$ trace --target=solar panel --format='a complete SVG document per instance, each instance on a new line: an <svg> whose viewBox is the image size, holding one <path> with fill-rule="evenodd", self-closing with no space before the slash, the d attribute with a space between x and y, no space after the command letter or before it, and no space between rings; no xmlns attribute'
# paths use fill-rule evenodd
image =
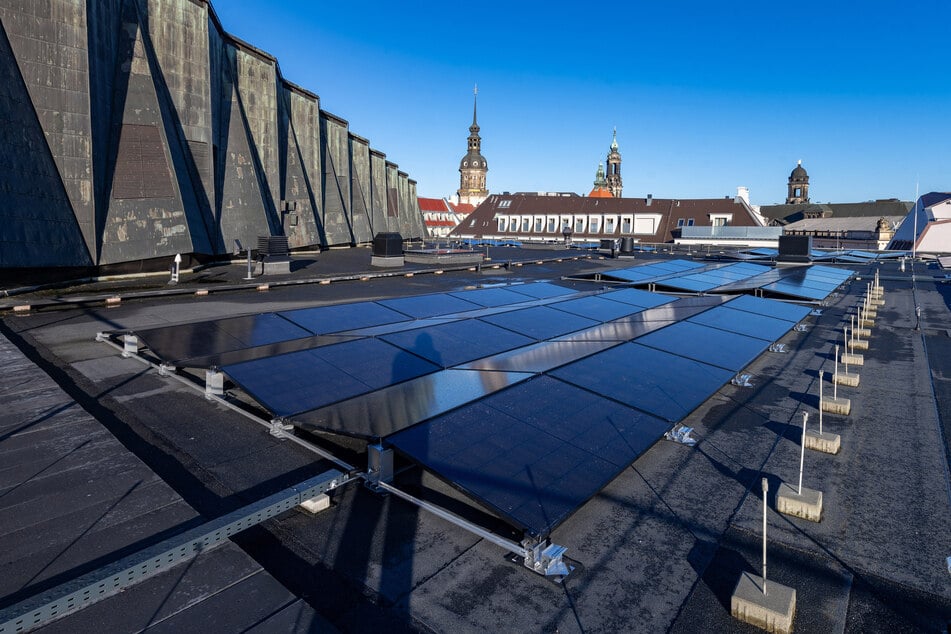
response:
<svg viewBox="0 0 951 634"><path fill-rule="evenodd" d="M769 299L759 298L748 295L743 295L732 299L725 305L730 308L772 317L793 323L797 323L811 312L811 308Z"/></svg>
<svg viewBox="0 0 951 634"><path fill-rule="evenodd" d="M385 437L428 419L444 413L532 377L531 373L496 371L453 370L440 371L403 382L377 391L313 410L297 414L293 418L294 423L306 429L326 431L357 437L375 439Z"/></svg>
<svg viewBox="0 0 951 634"><path fill-rule="evenodd" d="M453 313L470 311L482 308L480 305L445 294L430 294L418 296L381 300L378 303L388 308L416 318L434 317Z"/></svg>
<svg viewBox="0 0 951 634"><path fill-rule="evenodd" d="M642 270L643 267L633 267L625 269L615 269L601 274L602 277L610 278L614 278L636 283L645 280L652 279L657 276L650 271Z"/></svg>
<svg viewBox="0 0 951 634"><path fill-rule="evenodd" d="M245 391L276 416L290 416L435 371L439 368L418 356L376 339L362 339L334 345L224 366L221 370Z"/></svg>
<svg viewBox="0 0 951 634"><path fill-rule="evenodd" d="M376 302L360 302L356 303L315 307L280 312L279 315L314 334L324 334L358 329L403 321L409 319L406 315L386 307Z"/></svg>
<svg viewBox="0 0 951 634"><path fill-rule="evenodd" d="M595 392L672 422L682 419L735 375L730 371L635 343L622 344L555 370L550 375Z"/></svg>
<svg viewBox="0 0 951 634"><path fill-rule="evenodd" d="M253 315L140 330L136 332L155 354L165 361L178 365L186 365L188 360L199 357L206 357L251 347L310 337L312 333L272 313Z"/></svg>
<svg viewBox="0 0 951 634"><path fill-rule="evenodd" d="M641 311L641 307L605 299L600 296L588 296L555 303L548 305L552 308L573 314L600 321L607 321L629 315Z"/></svg>
<svg viewBox="0 0 951 634"><path fill-rule="evenodd" d="M538 299L543 299L574 294L577 291L547 282L535 282L531 283L513 285L507 289Z"/></svg>
<svg viewBox="0 0 951 634"><path fill-rule="evenodd" d="M704 312L689 319L689 321L724 330L758 338L768 342L776 341L783 336L792 328L793 324L788 321L767 316L730 308L728 304Z"/></svg>
<svg viewBox="0 0 951 634"><path fill-rule="evenodd" d="M748 364L766 349L768 344L765 340L715 328L691 321L683 321L637 338L637 343L655 348L659 350L737 372Z"/></svg>
<svg viewBox="0 0 951 634"><path fill-rule="evenodd" d="M514 290L522 286L510 288L495 287L471 290L449 294L455 297L485 307L503 306L531 301L537 298L532 296L517 292Z"/></svg>
<svg viewBox="0 0 951 634"><path fill-rule="evenodd" d="M481 317L481 320L538 340L545 340L582 329L599 323L594 320L550 308L546 306L539 306L530 308L520 309L494 315Z"/></svg>
<svg viewBox="0 0 951 634"><path fill-rule="evenodd" d="M668 423L543 375L387 438L388 443L532 535L544 536L599 491L667 431Z"/></svg>
<svg viewBox="0 0 951 634"><path fill-rule="evenodd" d="M830 294L831 290L819 289L812 288L805 286L801 283L785 281L780 281L760 287L765 291L782 294L797 298L816 300L823 300Z"/></svg>
<svg viewBox="0 0 951 634"><path fill-rule="evenodd" d="M382 339L442 367L449 367L518 347L535 343L532 339L483 321L473 319L457 321L445 324L384 335Z"/></svg>
<svg viewBox="0 0 951 634"><path fill-rule="evenodd" d="M616 345L617 341L601 341L582 341L578 342L552 341L542 342L477 360L461 366L460 369L494 370L542 373Z"/></svg>
<svg viewBox="0 0 951 634"><path fill-rule="evenodd" d="M676 298L662 295L632 288L626 288L602 293L599 297L632 305L644 308L651 308L675 301Z"/></svg>

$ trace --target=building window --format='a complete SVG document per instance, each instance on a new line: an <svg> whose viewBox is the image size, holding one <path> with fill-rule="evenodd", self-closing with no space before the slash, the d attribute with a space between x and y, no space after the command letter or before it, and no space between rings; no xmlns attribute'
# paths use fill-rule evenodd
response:
<svg viewBox="0 0 951 634"><path fill-rule="evenodd" d="M685 223L684 219L683 218L679 218L677 222L677 227L683 227Z"/></svg>
<svg viewBox="0 0 951 634"><path fill-rule="evenodd" d="M574 229L574 233L583 233L585 230L585 216L575 218Z"/></svg>
<svg viewBox="0 0 951 634"><path fill-rule="evenodd" d="M726 218L720 217L716 217L714 218L713 219L713 223L712 223L714 227L719 227L726 226Z"/></svg>
<svg viewBox="0 0 951 634"><path fill-rule="evenodd" d="M547 218L547 232L554 233L558 231L558 217L551 216Z"/></svg>
<svg viewBox="0 0 951 634"><path fill-rule="evenodd" d="M687 226L694 226L694 220L693 218L689 218L688 220L687 218Z"/></svg>
<svg viewBox="0 0 951 634"><path fill-rule="evenodd" d="M593 216L589 218L589 232L595 234L599 233L601 229L601 220L600 216Z"/></svg>
<svg viewBox="0 0 951 634"><path fill-rule="evenodd" d="M510 207L512 201L510 200L501 200L498 206L500 208L506 208Z"/></svg>
<svg viewBox="0 0 951 634"><path fill-rule="evenodd" d="M613 216L605 217L604 226L604 233L611 234L615 233L616 229L617 222L617 218Z"/></svg>
<svg viewBox="0 0 951 634"><path fill-rule="evenodd" d="M517 216L512 216L510 224L510 232L518 232L520 229L520 218Z"/></svg>
<svg viewBox="0 0 951 634"><path fill-rule="evenodd" d="M534 233L541 233L544 228L544 218L540 216L536 216L534 220Z"/></svg>
<svg viewBox="0 0 951 634"><path fill-rule="evenodd" d="M507 217L497 217L498 225L498 232L506 232L507 230L508 221Z"/></svg>
<svg viewBox="0 0 951 634"><path fill-rule="evenodd" d="M630 216L622 216L621 223L621 234L631 234L633 231L633 218Z"/></svg>

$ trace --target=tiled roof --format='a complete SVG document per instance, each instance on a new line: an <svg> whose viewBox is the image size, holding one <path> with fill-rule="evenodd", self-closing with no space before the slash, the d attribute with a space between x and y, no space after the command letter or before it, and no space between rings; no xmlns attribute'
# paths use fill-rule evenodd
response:
<svg viewBox="0 0 951 634"><path fill-rule="evenodd" d="M731 215L729 225L745 227L762 226L747 205L730 198L696 199L621 198L595 198L576 196L555 196L524 194L508 195L490 195L453 233L461 237L495 235L499 233L496 215L527 216L594 216L598 215L631 216L655 216L655 232L651 234L640 234L641 239L665 242L673 239L679 225L688 226L703 226L711 224L710 215ZM547 231L538 232L521 230L518 235L526 237L551 238L553 234ZM599 237L601 232L589 234L575 231L574 237ZM556 234L560 235L562 225L559 218Z"/></svg>
<svg viewBox="0 0 951 634"><path fill-rule="evenodd" d="M451 210L444 199L418 197L419 207L422 212L449 212Z"/></svg>
<svg viewBox="0 0 951 634"><path fill-rule="evenodd" d="M471 204L463 203L454 204L450 203L450 205L457 214L467 215L473 212L477 207Z"/></svg>
<svg viewBox="0 0 951 634"><path fill-rule="evenodd" d="M811 203L783 205L765 205L760 207L760 213L765 217L771 220L783 220L787 223L795 222L803 219L807 212L822 212L829 217L861 217L904 216L911 208L914 203L891 199L853 203Z"/></svg>

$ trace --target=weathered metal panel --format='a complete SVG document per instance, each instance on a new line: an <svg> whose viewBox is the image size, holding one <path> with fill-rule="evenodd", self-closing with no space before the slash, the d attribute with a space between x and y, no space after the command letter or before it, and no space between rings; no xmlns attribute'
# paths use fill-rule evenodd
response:
<svg viewBox="0 0 951 634"><path fill-rule="evenodd" d="M419 204L417 190L417 182L412 179L408 179L408 212L412 221L414 232L414 237L421 239L427 237L423 215L419 208Z"/></svg>
<svg viewBox="0 0 951 634"><path fill-rule="evenodd" d="M402 232L399 212L400 208L398 166L394 163L388 161L385 163L386 179L386 208L387 224L390 232Z"/></svg>
<svg viewBox="0 0 951 634"><path fill-rule="evenodd" d="M255 159L258 165L258 171L268 208L272 212L278 208L280 191L278 130L277 77L276 63L244 47L237 47L236 52L236 85Z"/></svg>
<svg viewBox="0 0 951 634"><path fill-rule="evenodd" d="M370 153L370 190L371 212L371 224L374 235L378 233L392 231L388 226L386 210L386 165L385 154L371 148Z"/></svg>
<svg viewBox="0 0 951 634"><path fill-rule="evenodd" d="M351 179L351 210L353 231L355 242L359 244L369 242L373 236L370 220L370 191L369 172L370 168L369 149L369 144L367 140L351 134L349 138L350 169Z"/></svg>
<svg viewBox="0 0 951 634"><path fill-rule="evenodd" d="M30 0L3 0L0 4L0 18L4 31L4 53L0 59L0 64L6 67L15 64L20 78L10 77L14 84L8 88L14 91L25 86L39 125L45 138L46 152L52 156L61 184L57 189L64 190L82 235L87 252L94 255L96 251L95 220L88 70L86 44L86 17L84 3L74 0L47 0L41 3ZM44 166L37 165L41 179L50 184L51 176ZM23 180L25 176L8 175L9 180ZM23 139L24 143L31 143L37 137L24 132L33 139ZM5 68L3 73L16 72L13 68ZM23 182L16 187L25 188L28 184ZM6 145L2 151L9 152Z"/></svg>
<svg viewBox="0 0 951 634"><path fill-rule="evenodd" d="M408 194L408 174L399 170L397 179L398 187L399 222L400 232L405 239L414 238L414 227L409 213Z"/></svg>
<svg viewBox="0 0 951 634"><path fill-rule="evenodd" d="M242 97L235 85L238 52L234 45L222 39L216 65L220 72L219 114L217 118L216 135L218 148L216 170L216 219L226 250L233 250L237 240L243 248L255 244L258 236L272 235L273 206L269 192L263 188L263 179L259 177L260 165L243 112Z"/></svg>
<svg viewBox="0 0 951 634"><path fill-rule="evenodd" d="M363 138L349 135L347 121L320 111L316 96L283 80L273 57L225 33L205 0L0 0L1 47L1 95L0 217L11 220L0 229L0 240L5 243L0 262L6 266L73 266L115 264L190 252L217 254L232 251L235 239L252 245L258 236L286 234L292 247L363 243L382 230L420 234L409 186Z"/></svg>
<svg viewBox="0 0 951 634"><path fill-rule="evenodd" d="M281 143L285 150L282 174L283 227L291 248L320 246L324 242L317 218L318 201L320 197L319 187L321 180L320 160L319 107L317 98L285 84L282 89ZM315 183L319 190L313 191Z"/></svg>
<svg viewBox="0 0 951 634"><path fill-rule="evenodd" d="M156 90L152 62L138 8L128 0L123 7L119 43L118 72L114 87L113 123L110 140L112 160L107 165L108 200L102 230L99 264L111 264L193 252L192 235L172 161L160 98ZM206 243L202 235L204 228L200 224L197 228L199 243Z"/></svg>
<svg viewBox="0 0 951 634"><path fill-rule="evenodd" d="M195 252L220 252L223 246L215 228L212 215L214 196L212 153L213 142L211 122L212 101L210 75L209 32L208 5L190 0L138 0L139 14L149 28L145 35L150 52L154 55L153 74L162 105L167 108L165 120L167 136L176 142L169 144L185 209L192 230Z"/></svg>
<svg viewBox="0 0 951 634"><path fill-rule="evenodd" d="M93 263L56 164L20 73L7 35L8 14L0 8L0 97L0 267L89 266Z"/></svg>
<svg viewBox="0 0 951 634"><path fill-rule="evenodd" d="M323 223L328 245L345 245L354 243L350 222L349 204L350 200L349 151L347 122L321 110L320 115L320 127L323 175Z"/></svg>

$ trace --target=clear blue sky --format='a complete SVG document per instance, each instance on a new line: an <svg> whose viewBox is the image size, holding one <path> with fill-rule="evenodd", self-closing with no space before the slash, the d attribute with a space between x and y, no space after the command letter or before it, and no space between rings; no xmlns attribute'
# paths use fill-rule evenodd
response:
<svg viewBox="0 0 951 634"><path fill-rule="evenodd" d="M490 191L588 191L617 126L625 196L716 197L734 194L736 186L749 186L753 204L783 203L788 175L800 158L810 175L810 194L814 202L849 202L891 197L912 200L918 179L921 191L951 191L951 8L949 0L746 2L494 2L315 2L311 0L212 0L225 29L277 57L285 78L319 94L323 108L350 121L351 131L366 138L417 181L420 196L442 197L455 193L471 120L473 83L479 85L479 118Z"/></svg>

